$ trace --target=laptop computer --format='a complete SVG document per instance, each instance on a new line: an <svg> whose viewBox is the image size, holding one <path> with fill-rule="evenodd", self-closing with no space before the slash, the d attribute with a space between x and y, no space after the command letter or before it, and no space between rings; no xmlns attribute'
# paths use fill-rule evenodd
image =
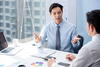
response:
<svg viewBox="0 0 100 67"><path fill-rule="evenodd" d="M0 32L0 54L5 53L5 54L9 54L13 55L17 53L22 50L22 47L8 47L8 44L4 35L3 32Z"/></svg>

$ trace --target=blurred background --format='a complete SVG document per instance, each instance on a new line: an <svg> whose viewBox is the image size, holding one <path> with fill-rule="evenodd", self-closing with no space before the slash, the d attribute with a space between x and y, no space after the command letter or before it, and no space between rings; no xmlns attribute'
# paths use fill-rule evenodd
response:
<svg viewBox="0 0 100 67"><path fill-rule="evenodd" d="M86 15L85 17L86 12L96 9L100 9L100 0L0 0L0 32L4 32L4 36L5 34L6 39L9 43L13 41L13 39L18 39L19 42L27 42L33 40L34 36L33 37L33 32L35 32L39 34L44 25L48 24L48 23L52 22L51 18L50 17L49 10L49 6L53 3L55 2L58 3L62 4L64 7L64 9L63 18L67 20L67 22L75 24L77 26L77 30L78 34L82 35L84 38L84 44L88 42L88 41L92 39L87 35L86 30Z"/></svg>

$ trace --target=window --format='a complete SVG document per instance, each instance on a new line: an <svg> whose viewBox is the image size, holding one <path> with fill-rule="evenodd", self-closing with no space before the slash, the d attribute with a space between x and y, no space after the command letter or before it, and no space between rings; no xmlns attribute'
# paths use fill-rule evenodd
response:
<svg viewBox="0 0 100 67"><path fill-rule="evenodd" d="M4 23L2 22L0 22L0 27L3 27L4 25Z"/></svg>
<svg viewBox="0 0 100 67"><path fill-rule="evenodd" d="M6 13L9 13L10 11L9 7L8 9L7 7L5 10Z"/></svg>
<svg viewBox="0 0 100 67"><path fill-rule="evenodd" d="M13 31L14 29L15 31L17 27L14 23L12 26Z"/></svg>
<svg viewBox="0 0 100 67"><path fill-rule="evenodd" d="M27 1L25 7L28 8L32 7L32 2Z"/></svg>
<svg viewBox="0 0 100 67"><path fill-rule="evenodd" d="M40 32L40 27L35 26L35 30L36 32Z"/></svg>
<svg viewBox="0 0 100 67"><path fill-rule="evenodd" d="M6 20L10 20L10 17L8 16L6 16Z"/></svg>
<svg viewBox="0 0 100 67"><path fill-rule="evenodd" d="M28 10L26 10L26 15L29 16L30 16L30 11Z"/></svg>
<svg viewBox="0 0 100 67"><path fill-rule="evenodd" d="M10 37L6 37L7 41L10 42L11 42L11 38Z"/></svg>
<svg viewBox="0 0 100 67"><path fill-rule="evenodd" d="M46 11L44 9L42 12L42 15L45 15L46 13Z"/></svg>
<svg viewBox="0 0 100 67"><path fill-rule="evenodd" d="M3 8L0 8L0 13L3 13Z"/></svg>
<svg viewBox="0 0 100 67"><path fill-rule="evenodd" d="M3 4L3 1L0 1L0 6L4 5Z"/></svg>
<svg viewBox="0 0 100 67"><path fill-rule="evenodd" d="M16 6L16 2L14 1L11 2L11 7L15 7Z"/></svg>
<svg viewBox="0 0 100 67"><path fill-rule="evenodd" d="M12 32L12 37L16 38L16 35L15 37L16 33L17 32Z"/></svg>
<svg viewBox="0 0 100 67"><path fill-rule="evenodd" d="M43 4L44 0L39 1L41 0L0 0L0 29L3 29L1 30L0 31L4 31L8 41L10 41L14 38L19 38L20 40L26 38L26 40L29 36L29 39L32 35L33 30L35 31L36 29L36 32L40 32L40 28L41 29L43 25L42 26L40 22L42 22L44 18L44 13L41 19L42 11L46 9L44 7L42 10L43 5L42 7L42 2Z"/></svg>
<svg viewBox="0 0 100 67"><path fill-rule="evenodd" d="M14 23L15 23L17 19L15 18L17 17L11 17L11 22Z"/></svg>
<svg viewBox="0 0 100 67"><path fill-rule="evenodd" d="M17 33L16 32L12 32L12 36L13 38L17 38Z"/></svg>
<svg viewBox="0 0 100 67"><path fill-rule="evenodd" d="M4 32L4 30L0 29L0 32Z"/></svg>
<svg viewBox="0 0 100 67"><path fill-rule="evenodd" d="M34 7L40 7L40 2L34 2Z"/></svg>
<svg viewBox="0 0 100 67"><path fill-rule="evenodd" d="M12 9L11 12L12 15L15 15L16 13L16 9Z"/></svg>
<svg viewBox="0 0 100 67"><path fill-rule="evenodd" d="M30 0L29 5L31 8L32 6L32 2Z"/></svg>
<svg viewBox="0 0 100 67"><path fill-rule="evenodd" d="M45 2L42 2L42 7L45 7L46 3L45 5Z"/></svg>
<svg viewBox="0 0 100 67"><path fill-rule="evenodd" d="M10 23L6 23L6 27L9 28L10 28Z"/></svg>
<svg viewBox="0 0 100 67"><path fill-rule="evenodd" d="M10 35L12 33L8 30L7 29L6 34Z"/></svg>
<svg viewBox="0 0 100 67"><path fill-rule="evenodd" d="M34 13L36 15L40 15L40 11L39 10L35 10Z"/></svg>
<svg viewBox="0 0 100 67"><path fill-rule="evenodd" d="M40 23L40 19L36 18L35 17L34 22L35 24L39 24Z"/></svg>
<svg viewBox="0 0 100 67"><path fill-rule="evenodd" d="M8 6L9 6L9 1L5 1L5 5Z"/></svg>
<svg viewBox="0 0 100 67"><path fill-rule="evenodd" d="M27 26L26 28L26 32L30 32L32 29L32 27L31 26Z"/></svg>
<svg viewBox="0 0 100 67"><path fill-rule="evenodd" d="M29 23L27 22L32 22L31 19L32 18L26 18L26 22Z"/></svg>
<svg viewBox="0 0 100 67"><path fill-rule="evenodd" d="M0 16L0 20L3 20L3 16L1 14Z"/></svg>
<svg viewBox="0 0 100 67"><path fill-rule="evenodd" d="M27 34L27 37L31 37L33 35L31 34Z"/></svg>

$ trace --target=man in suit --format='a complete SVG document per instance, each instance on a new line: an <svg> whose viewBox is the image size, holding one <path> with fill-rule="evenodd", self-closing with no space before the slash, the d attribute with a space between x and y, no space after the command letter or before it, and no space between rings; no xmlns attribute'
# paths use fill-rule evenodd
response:
<svg viewBox="0 0 100 67"><path fill-rule="evenodd" d="M92 11L87 13L87 26L88 36L89 34L92 38L92 40L82 47L82 48L79 52L79 53L76 58L77 59L73 60L73 62L70 67L88 67L93 66L91 65L95 63L94 62L98 60L100 57L100 10L94 10ZM96 64L95 67L98 67ZM100 67L100 65L98 66Z"/></svg>

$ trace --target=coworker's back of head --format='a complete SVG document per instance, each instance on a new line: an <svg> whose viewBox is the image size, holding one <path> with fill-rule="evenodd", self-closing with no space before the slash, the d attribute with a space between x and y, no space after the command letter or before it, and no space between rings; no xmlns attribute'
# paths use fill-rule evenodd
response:
<svg viewBox="0 0 100 67"><path fill-rule="evenodd" d="M96 32L100 34L100 10L98 9L99 10L94 10L90 12L87 13L87 20L88 24L92 24L95 28Z"/></svg>

